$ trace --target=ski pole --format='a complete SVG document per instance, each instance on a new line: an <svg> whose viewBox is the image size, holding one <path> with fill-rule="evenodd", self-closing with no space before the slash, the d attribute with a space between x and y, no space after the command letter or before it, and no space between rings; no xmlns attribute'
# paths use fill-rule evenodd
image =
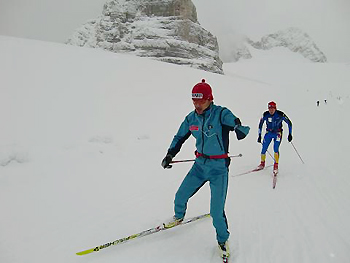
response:
<svg viewBox="0 0 350 263"><path fill-rule="evenodd" d="M275 159L269 151L267 149L267 152L274 161L275 163ZM260 144L262 144L261 142Z"/></svg>
<svg viewBox="0 0 350 263"><path fill-rule="evenodd" d="M297 150L292 141L291 144L293 147L295 151L299 157L302 163L305 164L303 160Z"/></svg>
<svg viewBox="0 0 350 263"><path fill-rule="evenodd" d="M179 160L169 162L171 163L177 163L188 162L192 162L196 160L194 159L188 159L186 160ZM241 153L237 155L233 155L227 157L231 158L237 157L241 157L243 156Z"/></svg>
<svg viewBox="0 0 350 263"><path fill-rule="evenodd" d="M274 161L275 163L276 161L274 157L273 157L271 153L267 150L267 151L270 156Z"/></svg>

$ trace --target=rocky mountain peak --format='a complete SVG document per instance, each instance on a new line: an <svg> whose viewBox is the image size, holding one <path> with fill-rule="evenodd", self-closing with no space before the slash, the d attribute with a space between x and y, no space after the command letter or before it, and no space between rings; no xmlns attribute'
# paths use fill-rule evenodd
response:
<svg viewBox="0 0 350 263"><path fill-rule="evenodd" d="M300 53L302 55L306 58L314 62L327 62L327 59L323 52L319 49L315 43L308 34L302 31L300 28L291 27L284 30L281 30L273 34L265 35L259 42L249 41L249 42L254 48L266 50L276 47L285 47L289 49L294 52Z"/></svg>
<svg viewBox="0 0 350 263"><path fill-rule="evenodd" d="M224 51L225 62L235 62L241 59L249 59L253 57L251 53L253 47L254 48L260 50L271 50L275 48L280 47L285 48L300 55L313 62L327 62L327 59L325 55L307 33L298 28L290 27L262 37L260 41L252 41L249 37L243 36L238 40L224 43L225 45L221 42L222 49L220 49Z"/></svg>
<svg viewBox="0 0 350 263"><path fill-rule="evenodd" d="M164 17L179 17L183 19L188 19L196 23L197 21L197 16L196 9L194 5L191 0L146 0L142 1L138 0L109 0L104 6L103 13L104 15L119 16L122 20L124 17L124 22L134 19L138 16L147 16L149 17L153 16Z"/></svg>
<svg viewBox="0 0 350 263"><path fill-rule="evenodd" d="M102 14L99 18L89 21L74 33L67 43L73 45L100 48L114 52L132 53L138 56L148 57L167 62L189 66L213 72L223 74L222 63L219 57L219 50L217 40L210 32L201 27L197 20L197 14L196 9L191 0L110 0L105 3Z"/></svg>

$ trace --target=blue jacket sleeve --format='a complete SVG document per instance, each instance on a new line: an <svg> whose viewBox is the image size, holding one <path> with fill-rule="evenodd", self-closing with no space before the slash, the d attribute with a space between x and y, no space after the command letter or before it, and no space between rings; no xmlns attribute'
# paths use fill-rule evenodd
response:
<svg viewBox="0 0 350 263"><path fill-rule="evenodd" d="M233 131L240 123L239 119L228 109L226 108L224 108L221 115L221 121L222 125L224 125L230 127L230 131L231 129Z"/></svg>
<svg viewBox="0 0 350 263"><path fill-rule="evenodd" d="M168 153L175 157L175 156L180 150L184 142L188 139L191 134L190 130L189 129L189 125L186 117L185 119L180 126L177 133L174 137L172 141L168 150Z"/></svg>
<svg viewBox="0 0 350 263"><path fill-rule="evenodd" d="M235 116L231 111L225 108L222 113L222 115L221 119L222 125L229 127L229 130L234 131L235 131L237 139L240 140L246 137L249 132L250 128L249 126L242 126L241 123L240 119Z"/></svg>
<svg viewBox="0 0 350 263"><path fill-rule="evenodd" d="M265 120L265 115L262 116L264 117L261 117L258 127L258 133L260 136L262 132L262 128Z"/></svg>
<svg viewBox="0 0 350 263"><path fill-rule="evenodd" d="M289 130L289 134L292 134L292 122L291 121L286 114L283 114L283 119L288 125Z"/></svg>

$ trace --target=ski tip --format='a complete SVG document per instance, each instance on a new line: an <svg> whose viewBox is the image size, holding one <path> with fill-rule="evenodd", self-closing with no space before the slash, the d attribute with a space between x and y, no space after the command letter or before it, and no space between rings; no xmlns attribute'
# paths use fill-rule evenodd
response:
<svg viewBox="0 0 350 263"><path fill-rule="evenodd" d="M82 252L77 252L76 255L84 255L89 254L95 251L95 249L88 249L90 250L80 251Z"/></svg>

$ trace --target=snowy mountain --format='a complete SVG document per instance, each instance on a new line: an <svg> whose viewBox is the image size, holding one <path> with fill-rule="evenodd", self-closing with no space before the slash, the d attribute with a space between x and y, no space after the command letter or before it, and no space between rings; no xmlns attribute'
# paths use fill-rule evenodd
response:
<svg viewBox="0 0 350 263"><path fill-rule="evenodd" d="M118 53L130 53L138 56L151 58L163 61L182 65L186 65L212 72L222 74L222 62L219 57L219 52L217 40L210 32L201 27L197 19L197 14L196 9L191 0L168 0L164 1L154 0L109 0L104 6L103 11L101 16L88 22L75 32L71 38L66 42L69 44L84 47L100 48Z"/></svg>
<svg viewBox="0 0 350 263"><path fill-rule="evenodd" d="M298 28L291 27L284 30L281 30L275 33L266 35L267 36L262 37L260 41L254 41L247 37L244 38L243 41L237 41L237 43L231 43L231 48L229 56L231 61L237 61L240 59L248 59L252 58L251 49L265 50L266 51L281 47L291 51L300 55L313 62L327 62L327 59L324 53L320 50L316 44L311 38L310 36Z"/></svg>
<svg viewBox="0 0 350 263"><path fill-rule="evenodd" d="M160 164L178 127L192 109L191 88L203 78L212 86L215 103L230 108L251 130L246 139L237 142L235 134L230 135L230 154L242 153L242 157L231 160L226 212L230 232L231 262L238 263L256 262L267 263L348 263L350 256L350 179L347 160L350 149L348 114L350 110L349 64L311 63L304 58L292 60L297 57L283 47L270 50L268 58L264 50L254 50L253 59L224 64L225 75L218 74L126 54L118 54L95 49L0 36L0 117L2 125L0 131L0 263L86 263L110 263L121 262L144 263L220 263L211 218L172 229L83 256L76 256L77 252L110 242L158 225L172 217L174 195L191 166L191 162L174 164L172 169L164 170ZM277 102L277 108L285 112L293 123L293 143L306 164L303 164L284 134L280 150L280 169L276 189L272 189L272 170L267 169L257 173L241 174L259 165L261 145L256 142L258 121L272 99ZM189 200L186 218L209 212L210 191L207 183ZM190 137L175 160L194 159L194 141ZM267 166L274 161L267 155Z"/></svg>

